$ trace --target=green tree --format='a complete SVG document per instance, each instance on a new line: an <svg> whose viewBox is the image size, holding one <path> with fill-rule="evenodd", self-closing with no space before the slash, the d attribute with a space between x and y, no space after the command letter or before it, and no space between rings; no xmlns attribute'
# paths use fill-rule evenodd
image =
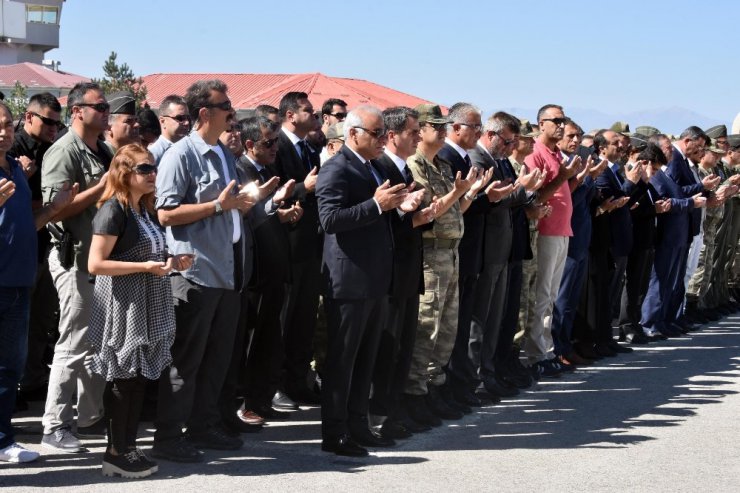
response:
<svg viewBox="0 0 740 493"><path fill-rule="evenodd" d="M26 109L28 103L28 99L26 87L18 81L16 81L15 85L10 94L5 100L5 102L16 119L21 118Z"/></svg>
<svg viewBox="0 0 740 493"><path fill-rule="evenodd" d="M117 91L131 91L136 99L137 107L140 107L142 102L145 101L147 92L141 77L136 77L131 69L126 63L117 64L117 52L112 52L103 65L104 78L92 80L100 85L106 94Z"/></svg>

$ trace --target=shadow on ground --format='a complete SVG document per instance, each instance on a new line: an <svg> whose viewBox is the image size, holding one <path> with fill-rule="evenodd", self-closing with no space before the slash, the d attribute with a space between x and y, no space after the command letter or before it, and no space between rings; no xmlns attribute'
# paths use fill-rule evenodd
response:
<svg viewBox="0 0 740 493"><path fill-rule="evenodd" d="M679 426L694 415L699 407L720 402L724 396L737 392L728 388L740 376L740 317L731 317L685 337L637 347L633 353L600 361L596 365L556 379L544 380L515 398L481 408L459 421L449 421L442 427L402 442L395 447L363 459L341 458L320 452L319 409L307 408L293 414L291 421L268 426L258 434L243 435L245 446L237 452L207 451L207 463L191 465L160 461L160 472L149 478L152 488L157 488L157 481L200 475L254 476L322 472L358 473L372 466L410 464L426 461L430 451L498 450L515 449L623 448L653 439L640 430L646 427ZM70 455L44 455L37 463L21 466L3 465L0 469L0 486L57 487L113 483L120 484L120 479L103 478L99 472L104 441L88 441L87 445L93 452ZM20 442L37 444L40 410L36 407L18 420L27 433L18 437ZM142 429L140 443L146 449L151 445L152 429Z"/></svg>

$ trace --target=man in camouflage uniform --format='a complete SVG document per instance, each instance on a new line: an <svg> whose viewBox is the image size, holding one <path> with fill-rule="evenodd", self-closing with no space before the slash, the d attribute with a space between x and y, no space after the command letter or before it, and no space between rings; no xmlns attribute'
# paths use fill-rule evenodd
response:
<svg viewBox="0 0 740 493"><path fill-rule="evenodd" d="M436 155L445 143L447 118L443 117L439 106L423 104L414 108L419 114L421 141L418 146L416 154L408 158L407 163L418 188L423 186L425 193L421 207L427 207L435 196L439 199L439 209L432 228L423 232L423 268L425 293L420 296L418 325L411 365L404 393L404 399L409 417L415 421L432 426L441 426L441 418L458 420L463 414L449 407L442 396L440 388L445 382L444 366L448 361L454 345L457 331L458 305L458 246L464 230L463 213L472 201L468 194L478 190L470 190L477 177L475 167L467 177L453 177L450 164Z"/></svg>
<svg viewBox="0 0 740 493"><path fill-rule="evenodd" d="M713 281L709 289L716 293L713 300L715 304L710 306L713 310L719 306L730 304L731 288L736 288L736 278L732 269L740 235L740 197L734 196L725 203L724 221L718 232L718 244L722 247L717 249L714 261L717 278ZM730 183L740 185L740 144L740 135L728 135L726 139L726 154L720 163ZM733 295L736 301L738 295ZM725 144L718 142L718 146Z"/></svg>

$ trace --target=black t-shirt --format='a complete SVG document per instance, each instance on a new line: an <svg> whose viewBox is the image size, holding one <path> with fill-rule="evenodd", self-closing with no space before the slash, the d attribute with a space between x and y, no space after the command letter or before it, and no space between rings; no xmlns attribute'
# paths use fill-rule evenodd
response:
<svg viewBox="0 0 740 493"><path fill-rule="evenodd" d="M92 228L93 234L117 236L118 239L111 253L114 254L124 252L134 247L138 240L139 236L139 226L131 208L129 207L124 210L123 205L115 198L111 198L101 206L93 220ZM150 219L156 224L157 220L156 216L150 215Z"/></svg>

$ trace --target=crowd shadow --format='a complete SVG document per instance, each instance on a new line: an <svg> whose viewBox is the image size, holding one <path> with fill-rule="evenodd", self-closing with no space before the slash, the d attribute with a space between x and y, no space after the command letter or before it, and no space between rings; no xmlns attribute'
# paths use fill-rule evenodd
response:
<svg viewBox="0 0 740 493"><path fill-rule="evenodd" d="M479 408L459 421L446 421L444 426L401 442L392 449L378 449L367 458L344 458L320 452L320 412L318 408L305 408L294 413L291 420L268 425L259 434L244 434L245 445L241 450L230 452L207 451L205 464L182 464L160 461L160 471L147 479L155 489L157 482L197 475L258 476L323 472L360 473L372 467L412 464L426 461L425 453L431 451L602 448L625 448L654 439L644 428L679 426L694 415L700 407L721 402L725 396L738 393L730 388L740 374L740 317L731 317L684 337L637 347L633 353L599 361L594 365L556 379L543 380L514 398ZM44 454L38 462L21 466L6 464L0 468L0 487L61 487L111 483L119 485L120 479L102 477L100 469L104 441L85 441L91 452L79 454ZM40 440L39 409L33 409L23 422L22 443L38 444ZM143 423L139 443L146 451L151 445L152 435L151 424Z"/></svg>

